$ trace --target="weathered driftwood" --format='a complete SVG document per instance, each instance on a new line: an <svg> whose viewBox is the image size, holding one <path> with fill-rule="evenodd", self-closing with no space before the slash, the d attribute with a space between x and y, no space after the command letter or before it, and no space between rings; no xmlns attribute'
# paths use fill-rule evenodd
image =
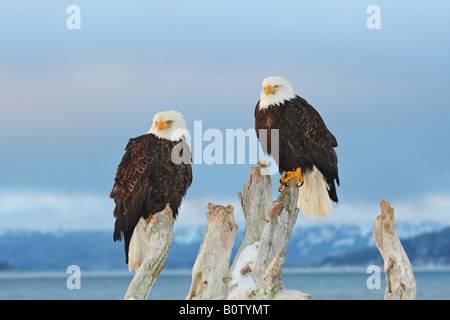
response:
<svg viewBox="0 0 450 320"><path fill-rule="evenodd" d="M263 174L268 171L265 163L259 162L256 167L252 167L250 176L243 188L238 194L240 199L246 222L245 238L230 269L230 279L227 299L313 299L310 295L294 290L286 290L282 284L281 277L288 242L297 219L299 209L296 207L298 196L298 188L293 184L289 187L284 189L276 201L272 203L272 186L270 176Z"/></svg>
<svg viewBox="0 0 450 320"><path fill-rule="evenodd" d="M256 167L251 167L251 171L250 176L244 185L241 191L238 192L238 196L240 200L246 222L245 227L245 237L237 254L240 255L241 251L250 245L256 242L259 242L266 223L266 216L273 205L271 176L265 171L267 168L265 162L259 162Z"/></svg>
<svg viewBox="0 0 450 320"><path fill-rule="evenodd" d="M416 293L416 282L411 264L406 254L396 233L394 225L394 210L387 201L380 201L381 215L377 216L375 229L373 231L376 244L384 261L384 269L386 277L386 283L385 300L411 300L415 299Z"/></svg>
<svg viewBox="0 0 450 320"><path fill-rule="evenodd" d="M244 239L230 269L230 259L237 229L234 222L233 209L230 205L226 207L208 204L209 213L207 213L208 227L192 272L192 284L186 299L311 299L312 297L299 291L285 289L281 282L282 268L285 258L287 245L297 218L299 210L296 206L298 195L298 189L295 185L287 188L282 192L276 202L272 202L272 186L270 176L265 174L267 167L264 162L252 167L250 176L243 188L238 194L241 202L246 222Z"/></svg>
<svg viewBox="0 0 450 320"><path fill-rule="evenodd" d="M192 272L192 281L190 289L186 299L194 300L195 299L226 299L227 293L228 273L233 246L238 227L235 223L233 212L234 208L230 205L226 207L209 203L208 206L207 219L208 227L205 233L205 237L202 243L195 263Z"/></svg>
<svg viewBox="0 0 450 320"><path fill-rule="evenodd" d="M272 185L270 175L266 175L267 168L264 162L259 162L256 166L251 168L251 173L242 190L238 193L245 218L245 238L238 251L231 267L229 268L232 250L237 230L231 204L226 207L209 203L207 215L208 226L192 272L192 283L186 299L313 299L310 295L294 290L286 290L281 281L282 272L288 241L292 233L299 211L297 207L298 189L294 183L284 189L274 203L272 199ZM376 219L376 226L373 233L378 248L383 258L387 284L385 295L385 300L398 299L414 299L416 294L416 283L410 262L395 231L394 224L394 212L387 201L381 201L381 214ZM173 232L173 222L172 212L168 204L164 210L154 215L146 229L146 234L149 240L147 254L142 264L136 273L125 295L125 299L147 299L154 283L163 268L171 244Z"/></svg>
<svg viewBox="0 0 450 320"><path fill-rule="evenodd" d="M148 244L149 248L142 264L137 271L129 286L125 296L125 300L142 300L147 299L154 283L162 270L171 244L173 232L173 226L174 222L171 208L168 204L164 210L154 215L147 226L146 233L149 240Z"/></svg>

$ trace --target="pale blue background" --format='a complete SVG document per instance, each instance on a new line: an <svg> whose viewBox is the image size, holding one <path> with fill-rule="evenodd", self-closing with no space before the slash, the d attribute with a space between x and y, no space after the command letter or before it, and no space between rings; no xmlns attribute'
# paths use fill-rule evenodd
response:
<svg viewBox="0 0 450 320"><path fill-rule="evenodd" d="M402 220L432 220L450 224L450 172L449 168L450 70L450 2L442 1L176 1L2 1L0 7L0 229L112 229L112 200L108 199L116 169L128 139L147 132L154 114L160 110L177 109L185 116L190 131L195 120L203 120L203 129L252 128L262 79L270 75L280 75L290 80L297 92L315 106L339 142L338 152L341 187L337 189L341 201L327 222L372 222L378 212L378 202L383 199L389 200ZM179 224L204 224L207 201L240 206L235 192L240 190L248 175L250 165L194 165L194 181L183 204ZM67 7L75 3L81 8L81 30L66 29ZM381 30L368 30L366 8L372 4L379 5L381 10Z"/></svg>

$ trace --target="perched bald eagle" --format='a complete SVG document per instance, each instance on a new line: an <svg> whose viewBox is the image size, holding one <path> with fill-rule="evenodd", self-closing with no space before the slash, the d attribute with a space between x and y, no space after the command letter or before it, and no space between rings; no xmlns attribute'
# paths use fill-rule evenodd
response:
<svg viewBox="0 0 450 320"><path fill-rule="evenodd" d="M295 94L291 84L286 79L279 77L269 77L263 80L260 98L255 109L255 131L261 142L259 129L267 129L267 138L266 143L261 143L262 148L265 153L270 155L274 147L271 143L271 129L278 129L279 140L277 165L282 176L279 188L280 192L285 184L293 178L297 178L297 183L300 184L298 206L306 216L326 218L332 210L331 200L338 203L335 182L339 185L337 158L334 148L338 146L337 140L327 128L323 120L319 114L307 101Z"/></svg>
<svg viewBox="0 0 450 320"><path fill-rule="evenodd" d="M126 261L130 270L138 269L145 255L146 248L140 241L141 237L145 235L145 229L152 215L162 211L169 202L174 218L176 218L183 198L192 182L191 156L189 148L184 140L187 131L185 121L180 113L173 111L164 111L155 115L150 129L146 134L130 139L126 147L126 151L118 167L113 188L110 196L115 202L114 217L116 218L113 239L118 242L124 238Z"/></svg>

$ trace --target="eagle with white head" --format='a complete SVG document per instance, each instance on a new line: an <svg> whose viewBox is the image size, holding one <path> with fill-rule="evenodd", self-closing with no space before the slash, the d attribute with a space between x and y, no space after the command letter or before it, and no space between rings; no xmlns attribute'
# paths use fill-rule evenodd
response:
<svg viewBox="0 0 450 320"><path fill-rule="evenodd" d="M288 181L295 178L299 187L299 193L298 206L306 216L326 218L332 210L331 201L338 202L335 183L339 186L338 165L337 155L334 148L338 146L337 140L327 128L319 113L304 99L297 95L289 81L281 77L276 76L263 79L260 97L255 109L255 130L259 139L260 129L267 129L267 143L261 145L265 154L272 154L271 130L275 129L279 130L278 153L277 165L282 176L279 189L281 191Z"/></svg>
<svg viewBox="0 0 450 320"><path fill-rule="evenodd" d="M140 239L145 236L145 229L152 215L161 211L169 204L173 213L174 220L177 217L182 200L192 182L191 156L189 148L184 139L188 132L185 121L180 113L176 111L166 111L155 114L150 130L146 134L130 139L126 147L124 155L118 167L113 188L110 195L115 202L114 217L116 218L113 239L118 242L124 237L126 262L130 271L139 268L146 254L147 247Z"/></svg>

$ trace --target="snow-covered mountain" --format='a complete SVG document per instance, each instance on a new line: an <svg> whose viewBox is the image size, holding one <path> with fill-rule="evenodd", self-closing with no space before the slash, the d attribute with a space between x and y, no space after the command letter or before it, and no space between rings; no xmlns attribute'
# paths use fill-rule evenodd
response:
<svg viewBox="0 0 450 320"><path fill-rule="evenodd" d="M127 270L124 260L123 242L113 242L111 232L100 231L32 232L4 231L0 233L0 270L39 271L65 271L67 266L75 264L83 270ZM289 241L285 266L291 268L341 265L366 265L367 262L379 257L372 234L373 225L345 225L323 224L323 225L296 227ZM413 256L412 263L429 263L434 261L438 264L450 264L450 228L433 223L396 223L396 229L407 253ZM194 263L207 226L184 227L175 226L173 240L167 260L166 269L191 269ZM233 256L244 239L244 226L238 229ZM426 246L432 246L432 250Z"/></svg>

